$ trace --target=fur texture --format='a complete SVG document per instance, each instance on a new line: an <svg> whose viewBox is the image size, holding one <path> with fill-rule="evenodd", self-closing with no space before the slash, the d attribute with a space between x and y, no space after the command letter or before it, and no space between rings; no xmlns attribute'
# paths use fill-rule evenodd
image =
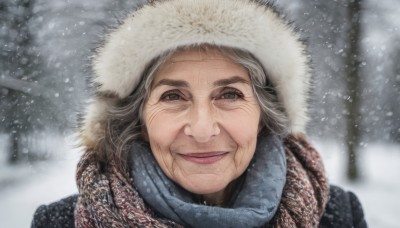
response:
<svg viewBox="0 0 400 228"><path fill-rule="evenodd" d="M103 99L102 94L114 94L119 98L125 98L131 93L139 82L143 72L151 60L168 50L182 46L205 43L237 48L249 51L260 61L267 73L270 80L277 90L278 97L284 108L290 122L289 126L292 134L304 133L307 120L307 94L309 90L310 70L304 46L292 27L277 14L271 6L260 1L239 0L161 0L147 4L129 16L116 30L111 33L103 46L99 48L93 62L94 76L93 81L98 86L97 90L98 94L90 106L84 119L82 131L86 146L91 145L100 137L105 135L98 126L104 124L107 117L107 106L111 104L109 99Z"/></svg>

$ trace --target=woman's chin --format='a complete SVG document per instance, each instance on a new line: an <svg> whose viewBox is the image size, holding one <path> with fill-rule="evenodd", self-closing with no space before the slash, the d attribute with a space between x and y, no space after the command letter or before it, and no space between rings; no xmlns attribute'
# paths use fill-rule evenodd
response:
<svg viewBox="0 0 400 228"><path fill-rule="evenodd" d="M214 178L215 179L197 181L188 183L177 183L179 184L188 191L194 194L201 195L212 194L220 192L224 190L229 183L222 182L218 181Z"/></svg>

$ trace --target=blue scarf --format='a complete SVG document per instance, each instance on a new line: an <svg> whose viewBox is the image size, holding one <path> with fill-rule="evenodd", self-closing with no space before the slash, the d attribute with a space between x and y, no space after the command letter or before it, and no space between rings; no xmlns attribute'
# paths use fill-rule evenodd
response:
<svg viewBox="0 0 400 228"><path fill-rule="evenodd" d="M149 206L161 215L178 223L186 226L195 227L260 227L269 222L273 217L279 205L286 178L286 159L282 141L279 137L272 135L260 134L257 141L257 145L255 153L247 169L241 177L239 182L234 188L232 196L229 204L229 208L197 204L192 194L175 183L166 176L157 163L151 151L149 144L144 142L135 142L129 155L129 163L134 184L140 195Z"/></svg>

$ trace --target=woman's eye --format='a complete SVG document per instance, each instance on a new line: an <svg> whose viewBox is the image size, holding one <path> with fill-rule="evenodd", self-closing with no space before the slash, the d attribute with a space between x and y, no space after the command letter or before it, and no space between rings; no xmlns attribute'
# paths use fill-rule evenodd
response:
<svg viewBox="0 0 400 228"><path fill-rule="evenodd" d="M173 92L171 93L167 93L162 95L161 99L163 100L170 101L181 100L182 98L182 96L177 93Z"/></svg>
<svg viewBox="0 0 400 228"><path fill-rule="evenodd" d="M237 94L233 92L227 92L229 93L225 93L220 97L223 99L237 99L239 98L238 94Z"/></svg>
<svg viewBox="0 0 400 228"><path fill-rule="evenodd" d="M235 100L243 97L243 95L240 91L234 90L230 90L225 92L220 96L220 99L222 99Z"/></svg>

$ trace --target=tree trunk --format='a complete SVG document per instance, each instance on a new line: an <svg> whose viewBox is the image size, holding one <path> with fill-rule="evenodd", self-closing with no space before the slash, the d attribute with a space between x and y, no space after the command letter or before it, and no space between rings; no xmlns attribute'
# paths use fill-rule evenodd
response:
<svg viewBox="0 0 400 228"><path fill-rule="evenodd" d="M9 160L8 158L9 164L16 164L20 159L19 147L19 143L20 139L21 139L20 134L17 130L15 133L12 133L11 138L11 146L9 156Z"/></svg>
<svg viewBox="0 0 400 228"><path fill-rule="evenodd" d="M358 156L357 152L360 141L360 126L361 122L360 113L360 97L361 93L360 84L360 74L359 69L361 54L360 48L361 44L361 12L362 0L348 0L348 37L347 35L348 43L348 47L345 59L345 67L347 87L346 107L348 114L346 126L347 126L347 131L346 140L348 156L347 173L349 180L356 181L359 177Z"/></svg>

